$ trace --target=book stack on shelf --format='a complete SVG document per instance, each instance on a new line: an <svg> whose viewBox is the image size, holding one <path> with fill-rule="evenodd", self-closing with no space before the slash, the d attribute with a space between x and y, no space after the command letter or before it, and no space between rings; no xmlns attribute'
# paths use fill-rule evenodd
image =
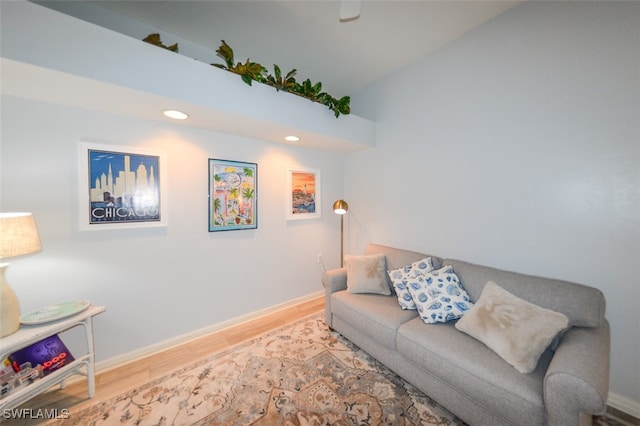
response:
<svg viewBox="0 0 640 426"><path fill-rule="evenodd" d="M41 378L61 368L74 360L73 356L58 335L52 335L40 341L19 350L9 355L3 362L2 368L0 371L0 398L3 398L15 390L28 385Z"/></svg>

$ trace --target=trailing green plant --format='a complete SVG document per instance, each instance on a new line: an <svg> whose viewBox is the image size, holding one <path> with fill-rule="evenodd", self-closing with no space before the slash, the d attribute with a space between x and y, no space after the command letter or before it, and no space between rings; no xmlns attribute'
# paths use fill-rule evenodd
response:
<svg viewBox="0 0 640 426"><path fill-rule="evenodd" d="M350 114L350 96L344 96L338 99L321 90L323 85L319 82L314 84L308 78L299 84L294 77L298 70L294 69L283 75L279 66L274 64L274 74L270 74L265 66L247 59L244 63L235 61L234 50L223 40L215 55L223 59L224 64L213 63L211 65L239 75L244 82L251 86L253 81L265 84L273 87L278 91L288 92L324 105L334 112L335 117ZM143 41L178 53L178 45L166 46L162 43L159 34L150 34Z"/></svg>
<svg viewBox="0 0 640 426"><path fill-rule="evenodd" d="M322 83L319 82L314 84L308 79L299 84L294 78L298 70L294 69L283 76L280 67L274 64L274 75L268 74L268 70L263 66L257 63L252 62L248 59L244 64L235 61L233 49L222 39L222 44L216 51L217 56L224 60L225 64L211 64L214 66L239 74L244 82L250 85L252 81L257 81L272 86L278 91L283 91L291 93L325 105L334 112L335 116L350 114L350 96L345 96L338 99L322 91Z"/></svg>

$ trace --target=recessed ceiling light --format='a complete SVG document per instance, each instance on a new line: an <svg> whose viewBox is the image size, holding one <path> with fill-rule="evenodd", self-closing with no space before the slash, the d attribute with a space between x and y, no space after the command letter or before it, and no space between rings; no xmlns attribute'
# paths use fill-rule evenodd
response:
<svg viewBox="0 0 640 426"><path fill-rule="evenodd" d="M179 120L183 120L188 119L189 115L181 111L175 110L164 110L163 113L165 116L170 118Z"/></svg>
<svg viewBox="0 0 640 426"><path fill-rule="evenodd" d="M300 140L300 137L293 135L288 135L290 136L285 136L284 140L291 142L296 142Z"/></svg>

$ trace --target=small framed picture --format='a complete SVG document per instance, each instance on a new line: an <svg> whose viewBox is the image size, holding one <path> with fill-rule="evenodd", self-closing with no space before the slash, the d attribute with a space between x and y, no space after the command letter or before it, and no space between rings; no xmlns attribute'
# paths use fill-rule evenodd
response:
<svg viewBox="0 0 640 426"><path fill-rule="evenodd" d="M99 230L167 226L167 195L166 160L163 152L138 148L80 142L79 207L80 230Z"/></svg>
<svg viewBox="0 0 640 426"><path fill-rule="evenodd" d="M290 167L286 171L286 190L287 194L286 207L286 220L312 219L321 217L321 191L320 170L315 169L297 168Z"/></svg>
<svg viewBox="0 0 640 426"><path fill-rule="evenodd" d="M209 232L250 229L257 229L257 164L244 162L215 159L209 159Z"/></svg>

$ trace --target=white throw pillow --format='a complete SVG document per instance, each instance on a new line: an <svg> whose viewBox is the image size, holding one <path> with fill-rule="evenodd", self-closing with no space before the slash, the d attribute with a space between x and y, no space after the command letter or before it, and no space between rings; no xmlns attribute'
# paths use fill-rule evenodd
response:
<svg viewBox="0 0 640 426"><path fill-rule="evenodd" d="M565 315L530 303L506 291L493 282L489 280L472 309L468 312L456 323L455 327L480 341L490 348L520 372L526 374L532 372L535 368L541 355L559 333L568 327L569 321Z"/></svg>
<svg viewBox="0 0 640 426"><path fill-rule="evenodd" d="M428 257L412 263L401 268L389 271L388 273L397 296L400 307L405 310L416 310L417 308L408 289L409 284L415 280L419 276L428 272L435 270L431 257Z"/></svg>
<svg viewBox="0 0 640 426"><path fill-rule="evenodd" d="M452 266L448 265L440 269L426 273L417 277L408 285L408 289L417 308L419 315L426 324L449 322L460 317L474 305L470 300L469 296L455 273Z"/></svg>
<svg viewBox="0 0 640 426"><path fill-rule="evenodd" d="M373 255L365 255L361 256L349 255L345 256L345 260L347 269L347 292L352 293L372 293L386 295L390 295L391 293L389 284L387 280L386 267L386 257L382 254L377 254Z"/></svg>

